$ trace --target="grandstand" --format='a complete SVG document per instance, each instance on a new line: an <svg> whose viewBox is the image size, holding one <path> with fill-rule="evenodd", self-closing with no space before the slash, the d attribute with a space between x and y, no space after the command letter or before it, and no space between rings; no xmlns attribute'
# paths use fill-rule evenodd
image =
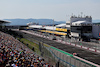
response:
<svg viewBox="0 0 100 67"><path fill-rule="evenodd" d="M10 23L10 21L0 20L0 25L6 23Z"/></svg>
<svg viewBox="0 0 100 67"><path fill-rule="evenodd" d="M30 49L26 46L10 35L6 34L2 32L0 32L0 67L41 67L45 66L50 67L50 65L44 61L45 59L36 54Z"/></svg>

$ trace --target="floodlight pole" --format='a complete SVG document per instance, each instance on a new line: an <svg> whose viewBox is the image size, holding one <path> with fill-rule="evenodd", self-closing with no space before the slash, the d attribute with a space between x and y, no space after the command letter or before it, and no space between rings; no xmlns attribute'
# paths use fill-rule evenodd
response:
<svg viewBox="0 0 100 67"><path fill-rule="evenodd" d="M54 18L53 20L53 31L54 29ZM54 32L53 35L54 37Z"/></svg>

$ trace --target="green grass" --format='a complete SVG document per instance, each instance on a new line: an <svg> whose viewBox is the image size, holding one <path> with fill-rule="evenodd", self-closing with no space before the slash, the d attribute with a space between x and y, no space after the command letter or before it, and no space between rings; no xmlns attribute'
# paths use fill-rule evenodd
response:
<svg viewBox="0 0 100 67"><path fill-rule="evenodd" d="M24 38L19 39L18 37L18 39L26 45L28 44L28 46L31 50L34 46L34 51L38 54L40 54L39 45L28 40Z"/></svg>

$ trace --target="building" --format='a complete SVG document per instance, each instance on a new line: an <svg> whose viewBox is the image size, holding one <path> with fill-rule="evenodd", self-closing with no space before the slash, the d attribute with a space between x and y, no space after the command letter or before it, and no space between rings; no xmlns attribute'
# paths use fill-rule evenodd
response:
<svg viewBox="0 0 100 67"><path fill-rule="evenodd" d="M93 25L92 28L93 26L92 33L94 38L99 39L100 35L99 37L100 29L100 25Z"/></svg>
<svg viewBox="0 0 100 67"><path fill-rule="evenodd" d="M86 16L84 17L80 16L82 17L72 16L70 17L70 21L67 21L66 24L61 24L53 26L42 26L42 25L39 27L36 25L37 26L33 25L28 27L36 28L42 28L46 30L42 30L38 29L42 32L45 32L50 34L62 36L66 37L67 35L67 38L73 38L80 41L80 40L85 41L90 41L91 38L99 38L100 29L100 25L93 25L92 21L92 17L90 16Z"/></svg>
<svg viewBox="0 0 100 67"><path fill-rule="evenodd" d="M75 16L71 16L70 19L70 23L72 23L78 21L83 21L92 22L92 17L90 16L86 16L84 17L80 16L82 17L77 16L79 17Z"/></svg>
<svg viewBox="0 0 100 67"><path fill-rule="evenodd" d="M74 38L80 40L78 41L82 40L85 41L89 41L90 39L91 37L92 39L92 18L88 16L84 17L81 17L71 16L70 21L70 26L71 34L71 38Z"/></svg>

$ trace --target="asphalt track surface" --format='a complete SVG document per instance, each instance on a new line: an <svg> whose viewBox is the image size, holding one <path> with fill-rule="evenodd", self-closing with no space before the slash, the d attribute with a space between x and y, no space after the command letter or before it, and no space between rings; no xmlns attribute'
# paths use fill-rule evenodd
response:
<svg viewBox="0 0 100 67"><path fill-rule="evenodd" d="M100 65L100 54L95 53L91 51L90 51L80 48L69 45L56 42L52 40L47 39L37 36L30 34L22 33L25 38L29 38L31 41L34 39L38 41L43 42L47 44L62 50L71 54L76 53L78 54L78 56L84 59L94 63Z"/></svg>
<svg viewBox="0 0 100 67"><path fill-rule="evenodd" d="M63 39L63 41L68 42L70 41L72 43L79 45L81 44L82 46L84 46L84 47L88 47L93 49L100 50L100 44L97 43L93 43L93 42L84 42L84 41L78 41L74 39L68 39L68 38ZM37 34L41 34L40 32L37 32L37 31L28 30L29 32L31 32L31 33L37 33ZM62 40L60 36L59 38L56 36L56 38L58 38L59 40ZM53 36L52 35L47 35L52 38ZM45 34L44 33L42 35L45 35L46 33ZM60 38L60 39L59 38Z"/></svg>

